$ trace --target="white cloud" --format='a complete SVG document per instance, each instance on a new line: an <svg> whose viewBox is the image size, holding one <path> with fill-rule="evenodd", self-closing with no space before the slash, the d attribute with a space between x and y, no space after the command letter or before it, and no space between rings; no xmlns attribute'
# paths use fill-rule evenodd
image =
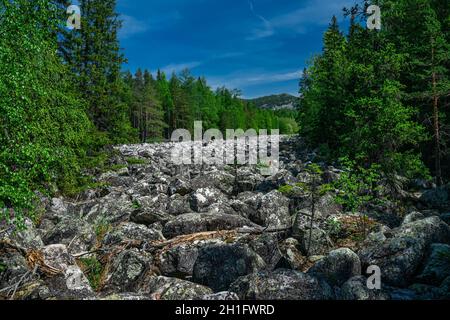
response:
<svg viewBox="0 0 450 320"><path fill-rule="evenodd" d="M335 0L331 1L317 0L309 0L307 5L294 11L276 16L268 20L264 18L263 23L263 28L261 28L254 30L248 40L252 40L264 38L272 36L279 30L288 30L295 33L304 33L308 32L308 27L326 25L330 22L332 15L341 16L343 7L349 7L354 4L354 0Z"/></svg>
<svg viewBox="0 0 450 320"><path fill-rule="evenodd" d="M191 61L193 62L189 62L174 64L170 64L160 69L162 71L167 74L170 75L173 73L177 73L185 69L193 69L203 64L201 61Z"/></svg>
<svg viewBox="0 0 450 320"><path fill-rule="evenodd" d="M149 29L149 25L144 22L137 19L131 16L125 15L121 15L120 17L123 22L123 26L119 32L119 37L123 39L128 38L136 34L142 33L148 30Z"/></svg>

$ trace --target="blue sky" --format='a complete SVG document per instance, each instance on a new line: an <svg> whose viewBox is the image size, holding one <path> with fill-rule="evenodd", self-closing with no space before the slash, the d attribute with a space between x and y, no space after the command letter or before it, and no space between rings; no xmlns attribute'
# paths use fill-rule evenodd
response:
<svg viewBox="0 0 450 320"><path fill-rule="evenodd" d="M225 86L231 89L237 88L242 90L244 97L249 98L278 93L297 94L301 71L309 59L322 48L322 36L333 14L337 15L342 26L346 25L341 10L344 6L350 6L355 0L118 0L117 10L120 14L124 24L119 36L122 48L129 62L124 68L133 72L139 67L153 71L159 68L168 73L178 72L187 67L196 76L205 75L211 87Z"/></svg>

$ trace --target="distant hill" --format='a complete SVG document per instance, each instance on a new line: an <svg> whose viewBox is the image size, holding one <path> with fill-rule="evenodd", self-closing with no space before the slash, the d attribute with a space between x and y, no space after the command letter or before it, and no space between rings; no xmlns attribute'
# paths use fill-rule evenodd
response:
<svg viewBox="0 0 450 320"><path fill-rule="evenodd" d="M274 95L266 96L254 99L248 99L247 101L253 102L258 108L276 110L287 109L292 110L295 108L296 102L298 98L292 95L288 94L280 94Z"/></svg>

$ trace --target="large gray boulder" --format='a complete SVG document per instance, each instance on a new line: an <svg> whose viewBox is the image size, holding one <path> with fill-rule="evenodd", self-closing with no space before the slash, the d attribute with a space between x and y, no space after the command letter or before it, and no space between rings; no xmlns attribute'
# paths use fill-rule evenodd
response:
<svg viewBox="0 0 450 320"><path fill-rule="evenodd" d="M231 285L229 290L236 293L241 300L331 300L335 297L332 289L326 282L322 280L301 272L292 270L281 269L271 272L262 272L255 274L251 274L240 278Z"/></svg>
<svg viewBox="0 0 450 320"><path fill-rule="evenodd" d="M238 200L245 205L239 203L235 203L232 205L239 214L250 219L250 220L259 225L267 227L271 229L276 229L289 228L291 225L291 218L289 212L289 199L279 192L275 190L267 194L255 193L246 193L239 195Z"/></svg>
<svg viewBox="0 0 450 320"><path fill-rule="evenodd" d="M47 232L43 236L43 242L48 245L53 244L63 244L68 246L69 252L76 253L88 251L93 248L96 243L97 237L96 233L92 224L82 219L78 219L74 217L64 217L63 219Z"/></svg>
<svg viewBox="0 0 450 320"><path fill-rule="evenodd" d="M394 237L386 239L383 243L374 243L365 247L358 253L364 268L374 264L381 268L383 275L383 281L387 284L398 287L405 287L410 283L425 255L427 248L433 243L448 243L450 238L450 227L439 218L435 216L405 224L401 228L392 231Z"/></svg>
<svg viewBox="0 0 450 320"><path fill-rule="evenodd" d="M108 246L117 245L122 243L126 241L142 241L147 242L160 240L164 240L161 230L160 230L131 222L127 222L121 224L105 235L103 242L103 246Z"/></svg>
<svg viewBox="0 0 450 320"><path fill-rule="evenodd" d="M5 228L6 225L0 224L0 228L3 230L7 230L1 233L0 234L0 241L5 240L11 241L20 247L26 249L34 249L34 250L42 248L44 244L39 233L34 224L30 219L26 218L24 221L25 226L25 230L19 230L13 225L10 226L10 228Z"/></svg>
<svg viewBox="0 0 450 320"><path fill-rule="evenodd" d="M191 214L186 214L176 217L165 225L163 231L163 235L167 238L172 238L181 235L193 234L200 232L211 231L230 230L243 227L259 227L247 219L240 216L234 215L211 213L189 213Z"/></svg>
<svg viewBox="0 0 450 320"><path fill-rule="evenodd" d="M132 212L131 219L135 223L148 225L159 222L161 223L165 223L170 220L171 220L172 216L168 214L166 210L168 201L168 196L162 193L156 194L158 195L139 198L134 200L135 205L136 209Z"/></svg>
<svg viewBox="0 0 450 320"><path fill-rule="evenodd" d="M200 251L196 262L194 266L193 275L193 281L208 286L217 292L227 290L231 283L241 276L256 272L266 267L264 261L252 250L247 245L237 244L230 245L222 244L203 247Z"/></svg>
<svg viewBox="0 0 450 320"><path fill-rule="evenodd" d="M428 190L423 193L420 199L421 201L430 207L437 208L439 208L447 204L449 199L449 194L447 189L445 188L436 188L434 189Z"/></svg>
<svg viewBox="0 0 450 320"><path fill-rule="evenodd" d="M350 279L343 284L341 288L339 299L342 300L357 300L361 301L374 300L390 300L390 295L384 290L373 290L368 288L367 283L367 279L363 276L355 276Z"/></svg>
<svg viewBox="0 0 450 320"><path fill-rule="evenodd" d="M445 244L432 244L426 257L423 269L419 275L417 276L417 280L423 283L437 286L441 285L444 280L448 277L450 277L450 246Z"/></svg>
<svg viewBox="0 0 450 320"><path fill-rule="evenodd" d="M161 276L149 278L146 283L138 291L146 295L150 295L152 299L159 300L193 300L199 297L206 296L212 294L213 292L210 288L187 281L175 278L172 278Z"/></svg>
<svg viewBox="0 0 450 320"><path fill-rule="evenodd" d="M406 287L415 273L423 257L424 252L426 248L424 241L410 237L395 237L388 239L382 243L376 243L370 246L364 248L358 252L364 269L373 264L381 268L383 283L398 287Z"/></svg>
<svg viewBox="0 0 450 320"><path fill-rule="evenodd" d="M162 275L167 276L172 276L180 278L184 278L191 277L193 274L194 266L199 254L201 248L215 244L223 244L223 241L219 239L213 239L211 240L198 241L192 242L182 243L163 250L158 256L158 267Z"/></svg>
<svg viewBox="0 0 450 320"><path fill-rule="evenodd" d="M208 172L198 176L192 180L193 189L210 188L214 188L218 189L225 194L229 196L233 194L235 183L235 178L232 174L222 171L216 170L218 171L214 171Z"/></svg>
<svg viewBox="0 0 450 320"><path fill-rule="evenodd" d="M361 263L358 255L348 248L341 248L330 252L328 256L316 263L313 267L309 269L308 274L324 277L329 284L336 286L341 286L350 278L361 275Z"/></svg>
<svg viewBox="0 0 450 320"><path fill-rule="evenodd" d="M433 216L428 218L420 220L415 221L408 224L404 224L398 231L395 237L411 237L417 239L423 240L426 246L430 245L432 243L439 243L450 244L450 226L443 222L438 216Z"/></svg>
<svg viewBox="0 0 450 320"><path fill-rule="evenodd" d="M60 244L46 246L42 251L42 256L45 266L50 267L58 273L45 280L45 284L47 293L49 299L66 300L80 300L95 297L94 293L86 277L76 263L75 259L70 255L67 246Z"/></svg>
<svg viewBox="0 0 450 320"><path fill-rule="evenodd" d="M147 272L151 269L153 260L152 256L145 252L140 251L136 249L131 249L120 252L113 258L107 271L104 288L108 292L119 292L123 293L130 292L134 292L140 284L145 278Z"/></svg>
<svg viewBox="0 0 450 320"><path fill-rule="evenodd" d="M211 210L208 208L214 204L222 203L226 203L227 199L225 195L217 189L213 188L201 188L192 193L190 197L190 202L192 210L196 212L207 212Z"/></svg>

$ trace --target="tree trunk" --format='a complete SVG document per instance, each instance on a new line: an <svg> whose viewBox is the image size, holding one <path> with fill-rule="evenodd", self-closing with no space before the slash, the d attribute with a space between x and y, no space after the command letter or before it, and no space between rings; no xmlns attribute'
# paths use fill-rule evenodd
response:
<svg viewBox="0 0 450 320"><path fill-rule="evenodd" d="M432 38L432 66L433 70L432 73L433 107L433 118L434 140L434 145L435 167L436 183L438 187L443 186L441 163L441 139L440 134L439 111L439 104L438 106L439 98L437 92L437 77L436 72L434 68L435 53L434 42Z"/></svg>

